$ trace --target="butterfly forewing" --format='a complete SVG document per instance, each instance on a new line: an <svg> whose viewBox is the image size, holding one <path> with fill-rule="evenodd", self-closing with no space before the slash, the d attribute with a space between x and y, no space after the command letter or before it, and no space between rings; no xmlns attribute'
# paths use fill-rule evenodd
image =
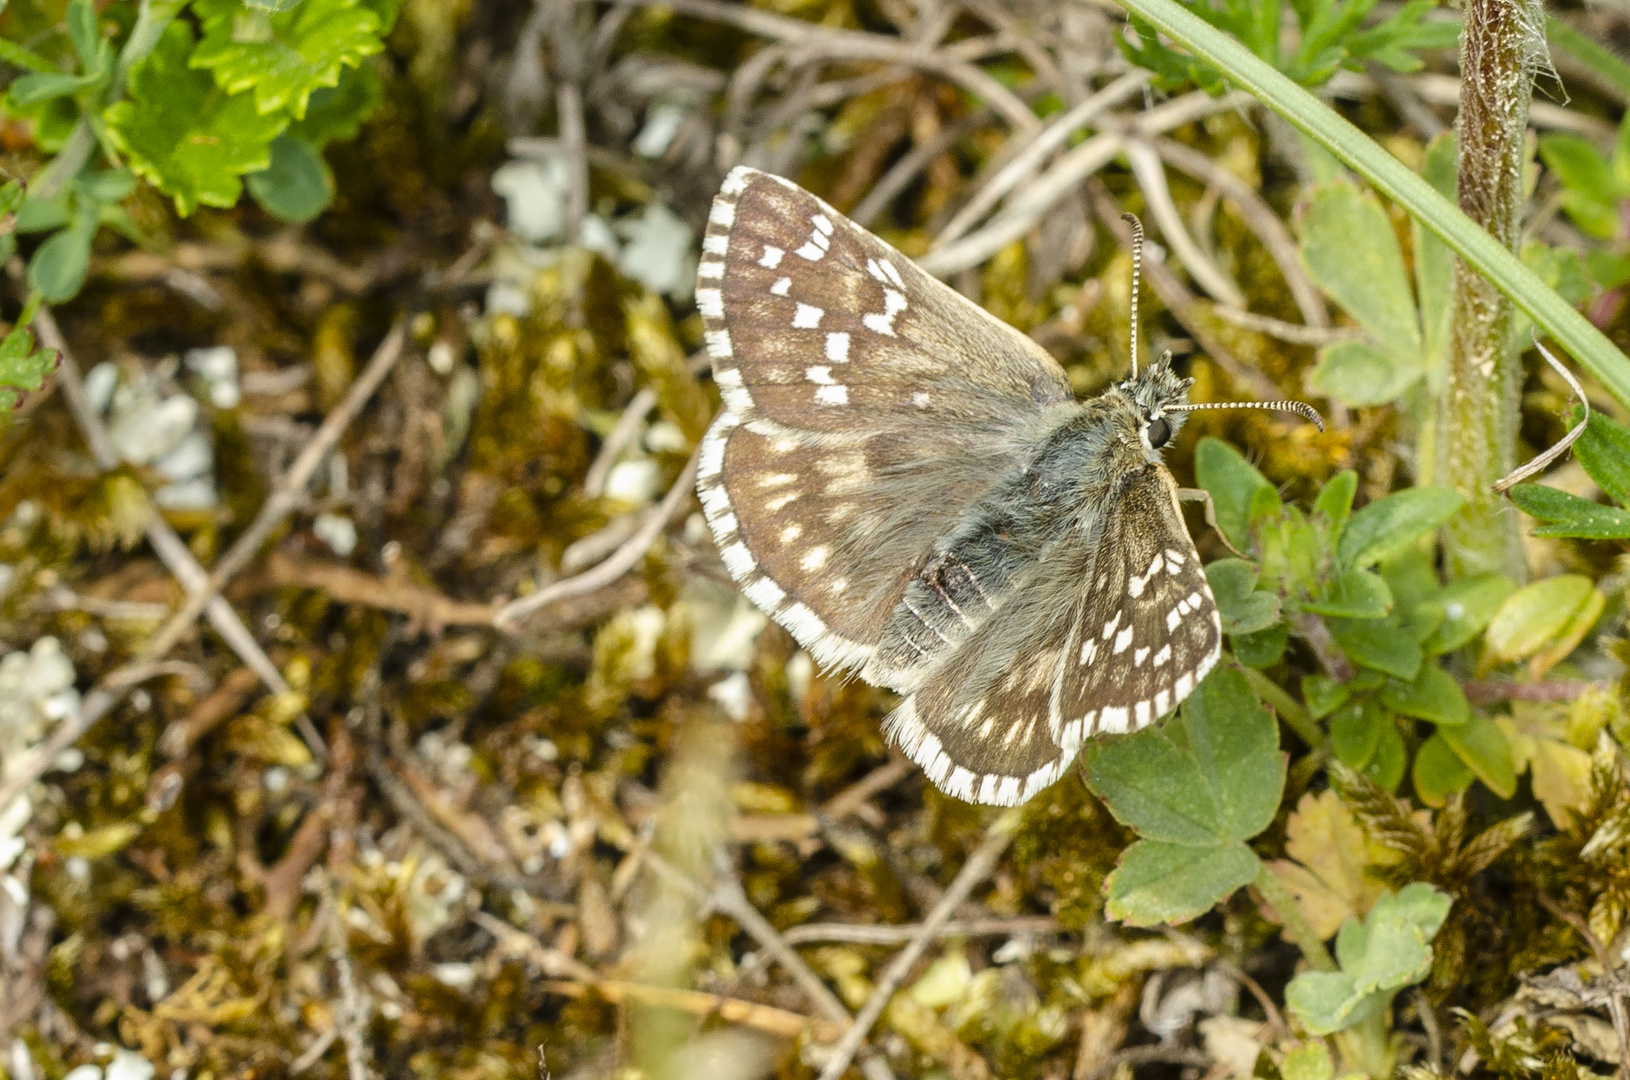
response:
<svg viewBox="0 0 1630 1080"><path fill-rule="evenodd" d="M1029 340L973 305L808 192L768 174L738 168L727 180L709 218L696 295L725 410L703 441L698 490L727 568L748 595L827 665L866 666L908 583L933 545L998 478L1021 464L1022 448L1014 436L1032 416L1071 400L1067 379L1056 363ZM897 686L898 663L872 667L872 680Z"/></svg>

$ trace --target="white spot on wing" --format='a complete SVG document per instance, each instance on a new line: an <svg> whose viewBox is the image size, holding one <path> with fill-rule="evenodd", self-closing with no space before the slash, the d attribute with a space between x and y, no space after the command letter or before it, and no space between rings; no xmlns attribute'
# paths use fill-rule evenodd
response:
<svg viewBox="0 0 1630 1080"><path fill-rule="evenodd" d="M775 582L768 577L760 576L755 580L743 586L742 591L752 602L765 611L772 613L776 612L786 597L784 590Z"/></svg>
<svg viewBox="0 0 1630 1080"><path fill-rule="evenodd" d="M774 295L783 297L787 296L790 289L791 277L782 277L773 283L769 291Z"/></svg>
<svg viewBox="0 0 1630 1080"><path fill-rule="evenodd" d="M699 311L705 318L723 318L722 291L717 288L700 288L695 291L695 299Z"/></svg>
<svg viewBox="0 0 1630 1080"><path fill-rule="evenodd" d="M812 216L811 221L820 232L828 236L832 234L834 230L833 223L823 214L817 214Z"/></svg>
<svg viewBox="0 0 1630 1080"><path fill-rule="evenodd" d="M1132 637L1134 627L1128 626L1119 632L1115 639L1113 650L1113 654L1118 654L1124 651L1130 644Z"/></svg>
<svg viewBox="0 0 1630 1080"><path fill-rule="evenodd" d="M849 361L850 335L846 332L829 332L826 338L825 347L825 355L828 360L834 363L844 363Z"/></svg>
<svg viewBox="0 0 1630 1080"><path fill-rule="evenodd" d="M733 356L731 339L727 329L704 331L704 339L710 357L717 359L729 359ZM722 383L726 371L720 371L716 376L716 380ZM729 374L735 374L738 386L740 382L740 371L729 370Z"/></svg>
<svg viewBox="0 0 1630 1080"><path fill-rule="evenodd" d="M823 385L834 385L835 381L831 376L831 368L827 366L812 366L806 370L806 379L810 382Z"/></svg>
<svg viewBox="0 0 1630 1080"><path fill-rule="evenodd" d="M703 251L708 254L725 255L728 249L728 237L724 235L708 235L703 238Z"/></svg>
<svg viewBox="0 0 1630 1080"><path fill-rule="evenodd" d="M735 210L735 206L733 202L722 199L716 199L712 205L709 216L709 222L727 228L733 225Z"/></svg>
<svg viewBox="0 0 1630 1080"><path fill-rule="evenodd" d="M847 387L843 385L831 385L818 388L815 396L817 401L824 404L841 405L848 403Z"/></svg>
<svg viewBox="0 0 1630 1080"><path fill-rule="evenodd" d="M704 260L698 264L696 274L699 279L721 279L724 275L724 262L715 260Z"/></svg>
<svg viewBox="0 0 1630 1080"><path fill-rule="evenodd" d="M824 314L823 309L799 302L796 309L792 324L793 328L817 328Z"/></svg>
<svg viewBox="0 0 1630 1080"><path fill-rule="evenodd" d="M812 242L806 242L794 253L811 262L820 260L825 253L823 249Z"/></svg>
<svg viewBox="0 0 1630 1080"><path fill-rule="evenodd" d="M816 546L809 550L800 561L800 565L804 570L812 572L820 569L826 564L829 554L829 548L822 546Z"/></svg>
<svg viewBox="0 0 1630 1080"><path fill-rule="evenodd" d="M783 249L770 245L765 245L763 254L758 264L765 268L774 269L779 266L785 253Z"/></svg>
<svg viewBox="0 0 1630 1080"><path fill-rule="evenodd" d="M731 170L725 179L721 187L721 194L728 196L738 196L747 186L749 181L756 171L746 166L737 166Z"/></svg>
<svg viewBox="0 0 1630 1080"><path fill-rule="evenodd" d="M720 553L727 568L734 578L740 580L753 571L756 566L756 562L744 543L739 542L726 546Z"/></svg>
<svg viewBox="0 0 1630 1080"><path fill-rule="evenodd" d="M782 543L790 543L796 540L801 533L801 526L797 524L792 524L785 527L778 536Z"/></svg>

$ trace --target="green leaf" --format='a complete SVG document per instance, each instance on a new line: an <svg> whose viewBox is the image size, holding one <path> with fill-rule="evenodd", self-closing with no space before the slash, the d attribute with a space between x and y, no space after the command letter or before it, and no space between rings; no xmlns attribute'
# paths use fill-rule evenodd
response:
<svg viewBox="0 0 1630 1080"><path fill-rule="evenodd" d="M84 197L95 202L104 203L115 203L127 198L136 190L136 179L125 169L110 169L84 173L76 180L76 186Z"/></svg>
<svg viewBox="0 0 1630 1080"><path fill-rule="evenodd" d="M1120 6L1258 98L1436 234L1557 341L1621 403L1630 403L1630 362L1605 334L1552 290L1499 241L1354 124L1257 57L1237 41L1218 31L1176 0L1119 0Z"/></svg>
<svg viewBox="0 0 1630 1080"><path fill-rule="evenodd" d="M1417 751L1412 768L1412 779L1417 796L1428 806L1441 808L1450 796L1467 790L1476 777L1440 734L1434 734Z"/></svg>
<svg viewBox="0 0 1630 1080"><path fill-rule="evenodd" d="M1519 484L1509 492L1512 501L1526 513L1548 524L1534 529L1532 535L1539 537L1560 537L1603 540L1630 538L1630 512L1614 507L1604 506L1548 486L1533 484Z"/></svg>
<svg viewBox="0 0 1630 1080"><path fill-rule="evenodd" d="M19 106L26 106L74 94L101 81L101 76L96 74L76 75L59 72L38 72L19 77L11 84L8 93L12 102Z"/></svg>
<svg viewBox="0 0 1630 1080"><path fill-rule="evenodd" d="M1408 767L1408 752L1399 729L1396 718L1387 713L1374 756L1362 771L1385 791L1395 792Z"/></svg>
<svg viewBox="0 0 1630 1080"><path fill-rule="evenodd" d="M1400 714L1442 725L1464 724L1470 719L1470 706L1458 683L1435 663L1423 663L1414 681L1390 680L1381 690L1381 700L1386 707Z"/></svg>
<svg viewBox="0 0 1630 1080"><path fill-rule="evenodd" d="M271 163L267 169L248 174L246 180L251 194L270 214L285 222L304 223L317 217L331 202L334 192L334 181L328 166L316 148L306 141L283 135L271 143Z"/></svg>
<svg viewBox="0 0 1630 1080"><path fill-rule="evenodd" d="M101 43L101 37L97 11L91 0L70 0L65 9L65 20L67 32L82 66L90 69L97 61Z"/></svg>
<svg viewBox="0 0 1630 1080"><path fill-rule="evenodd" d="M1401 396L1423 376L1426 367L1417 360L1406 360L1361 341L1343 341L1327 346L1321 351L1318 362L1310 376L1310 385L1317 393L1335 398L1353 407L1373 406L1390 402Z"/></svg>
<svg viewBox="0 0 1630 1080"><path fill-rule="evenodd" d="M332 141L350 139L356 136L363 122L374 110L382 98L382 89L378 72L371 63L344 69L337 87L321 87L311 94L304 118L292 123L286 133L320 148Z"/></svg>
<svg viewBox="0 0 1630 1080"><path fill-rule="evenodd" d="M93 215L82 215L72 225L55 233L36 249L29 263L27 277L30 287L38 291L47 303L63 303L77 294L86 277L97 221Z"/></svg>
<svg viewBox="0 0 1630 1080"><path fill-rule="evenodd" d="M1323 616L1378 619L1388 614L1394 604L1392 594L1384 579L1372 571L1359 569L1348 569L1329 582L1315 597L1302 603L1303 610Z"/></svg>
<svg viewBox="0 0 1630 1080"><path fill-rule="evenodd" d="M0 61L34 72L54 72L58 70L56 65L49 59L11 40L0 38Z"/></svg>
<svg viewBox="0 0 1630 1080"><path fill-rule="evenodd" d="M383 48L380 16L356 0L307 0L296 7L277 12L247 9L239 0L196 0L194 7L205 31L190 65L211 70L219 86L233 94L253 89L256 108L262 114L288 109L297 120L305 116L309 97L320 87L336 87L343 67L357 65Z"/></svg>
<svg viewBox="0 0 1630 1080"><path fill-rule="evenodd" d="M1393 620L1341 620L1331 620L1330 628L1335 639L1347 656L1357 665L1407 680L1414 680L1422 660L1422 648Z"/></svg>
<svg viewBox="0 0 1630 1080"><path fill-rule="evenodd" d="M1493 792L1503 798L1511 798L1516 792L1517 776L1509 742L1495 722L1487 717L1473 716L1467 724L1438 727L1437 733L1467 768Z"/></svg>
<svg viewBox="0 0 1630 1080"><path fill-rule="evenodd" d="M1327 1049L1321 1041L1311 1041L1287 1052L1280 1070L1282 1080L1332 1080L1334 1073L1333 1065Z"/></svg>
<svg viewBox="0 0 1630 1080"><path fill-rule="evenodd" d="M1462 647L1485 629L1503 602L1516 588L1515 582L1503 575L1494 574L1465 579L1448 585L1422 607L1435 608L1443 613L1443 618L1423 646L1430 655L1438 655Z"/></svg>
<svg viewBox="0 0 1630 1080"><path fill-rule="evenodd" d="M1417 882L1396 893L1381 897L1362 921L1350 917L1338 932L1336 952L1342 969L1338 973L1308 972L1297 976L1286 988L1286 1001L1291 1010L1315 1035L1333 1034L1384 1007L1396 990L1420 981L1429 973L1433 957L1430 944L1446 918L1453 900L1427 883Z"/></svg>
<svg viewBox="0 0 1630 1080"><path fill-rule="evenodd" d="M1386 718L1378 703L1371 698L1358 702L1353 702L1335 711L1330 718L1329 727L1331 748L1338 760L1356 770L1362 771L1373 759L1381 743L1382 731Z"/></svg>
<svg viewBox="0 0 1630 1080"><path fill-rule="evenodd" d="M1586 429L1571 450L1585 470L1610 498L1624 506L1630 506L1630 430L1598 411L1592 411Z"/></svg>
<svg viewBox="0 0 1630 1080"><path fill-rule="evenodd" d="M1416 377L1423 371L1420 327L1405 265L1390 219L1375 197L1348 182L1321 186L1314 191L1301 222L1301 249L1304 261L1316 282L1362 325L1403 372Z"/></svg>
<svg viewBox="0 0 1630 1080"><path fill-rule="evenodd" d="M62 192L49 200L33 196L26 197L18 209L15 226L17 231L23 234L53 230L65 226L70 219L68 193Z"/></svg>
<svg viewBox="0 0 1630 1080"><path fill-rule="evenodd" d="M1344 565L1364 567L1372 565L1405 549L1437 529L1465 503L1465 496L1451 489L1432 487L1417 487L1401 491L1369 504L1352 516L1338 546L1338 556Z"/></svg>
<svg viewBox="0 0 1630 1080"><path fill-rule="evenodd" d="M1353 501L1357 490L1358 478L1356 471L1349 469L1332 476L1321 489L1314 504L1314 513L1323 515L1330 526L1329 538L1332 543L1338 539L1351 513Z"/></svg>
<svg viewBox="0 0 1630 1080"><path fill-rule="evenodd" d="M1576 613L1590 601L1595 588L1590 578L1577 574L1564 574L1532 583L1507 597L1489 623L1485 637L1491 659L1497 662L1509 662L1528 658L1558 637L1566 629Z"/></svg>
<svg viewBox="0 0 1630 1080"><path fill-rule="evenodd" d="M55 351L46 349L35 350L33 334L24 321L20 320L0 341L0 410L8 410L15 405L20 392L39 390L44 384L44 380L55 368L58 358Z"/></svg>
<svg viewBox="0 0 1630 1080"><path fill-rule="evenodd" d="M1238 842L1205 850L1142 839L1125 851L1116 870L1107 878L1107 914L1132 926L1182 923L1202 915L1235 890L1253 881L1259 871L1259 860L1247 845Z"/></svg>
<svg viewBox="0 0 1630 1080"><path fill-rule="evenodd" d="M1255 566L1244 560L1232 558L1216 561L1206 566L1205 572L1223 620L1223 632L1230 635L1254 633L1271 627L1280 620L1280 600L1274 593L1254 590L1258 575Z"/></svg>
<svg viewBox="0 0 1630 1080"><path fill-rule="evenodd" d="M1178 720L1125 737L1091 742L1082 752L1088 781L1117 819L1148 839L1194 848L1214 847L1251 838L1271 823L1283 785L1285 764L1278 748L1278 725L1256 699L1242 673L1230 666L1216 669L1185 702ZM1183 746L1173 738L1180 732Z"/></svg>
<svg viewBox="0 0 1630 1080"><path fill-rule="evenodd" d="M1309 675L1302 678L1301 687L1306 708L1313 719L1323 719L1349 700L1351 691L1348 685L1323 675Z"/></svg>
<svg viewBox="0 0 1630 1080"><path fill-rule="evenodd" d="M1580 136L1563 133L1549 133L1539 139L1538 152L1543 162L1557 176L1564 188L1563 206L1575 223L1586 232L1601 239L1612 238L1619 222L1615 203L1622 194L1609 162L1590 141Z"/></svg>
<svg viewBox="0 0 1630 1080"><path fill-rule="evenodd" d="M1414 254L1415 282L1422 328L1424 355L1429 368L1438 368L1447 357L1453 288L1454 254L1438 236L1422 227L1418 220L1411 219ZM1428 144L1421 175L1440 194L1449 199L1456 197L1458 147L1455 134L1451 129Z"/></svg>
<svg viewBox="0 0 1630 1080"><path fill-rule="evenodd" d="M1200 440L1195 450L1195 470L1197 482L1212 496L1219 528L1237 549L1246 550L1250 545L1251 504L1258 493L1265 490L1277 496L1268 480L1231 446L1221 440L1208 436Z"/></svg>
<svg viewBox="0 0 1630 1080"><path fill-rule="evenodd" d="M244 0L245 6L253 10L271 13L277 13L291 10L303 0Z"/></svg>
<svg viewBox="0 0 1630 1080"><path fill-rule="evenodd" d="M230 207L242 192L240 174L264 169L270 162L270 144L288 121L284 115L261 116L248 95L231 96L216 87L208 74L190 70L187 63L192 47L192 33L184 22L171 22L151 54L130 73L130 98L110 106L103 114L111 139L128 158L129 167L174 199L179 214L188 215L200 205Z"/></svg>
<svg viewBox="0 0 1630 1080"><path fill-rule="evenodd" d="M1249 634L1239 634L1232 637L1230 643L1234 656L1241 664L1254 669L1262 669L1277 663L1283 655L1289 640L1289 627L1282 622L1267 629Z"/></svg>

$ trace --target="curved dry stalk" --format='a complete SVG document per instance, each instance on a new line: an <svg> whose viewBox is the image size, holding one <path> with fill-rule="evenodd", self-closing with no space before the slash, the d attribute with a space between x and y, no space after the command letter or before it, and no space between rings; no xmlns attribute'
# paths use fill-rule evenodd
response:
<svg viewBox="0 0 1630 1080"><path fill-rule="evenodd" d="M869 228L879 213L914 181L919 173L964 137L990 121L991 115L989 109L981 109L941 129L933 138L915 146L882 176L849 215L856 223Z"/></svg>
<svg viewBox="0 0 1630 1080"><path fill-rule="evenodd" d="M937 250L960 238L994 207L998 201L1037 169L1048 155L1060 147L1073 135L1102 113L1148 83L1148 73L1139 69L1124 74L1052 122L1015 154L1011 160L991 177L940 231L934 240L932 250Z"/></svg>
<svg viewBox="0 0 1630 1080"><path fill-rule="evenodd" d="M1504 493L1521 481L1541 472L1568 450L1586 430L1591 411L1589 400L1579 382L1537 338L1533 344L1547 362L1569 386L1575 397L1583 406L1583 414L1579 422L1556 443L1524 464L1498 480L1492 485L1496 492Z"/></svg>
<svg viewBox="0 0 1630 1080"><path fill-rule="evenodd" d="M852 1061L861 1044L915 964L957 908L993 870L1009 843L1021 817L1019 811L1008 811L996 819L987 832L986 838L970 856L937 903L917 929L918 933L891 961L879 978L870 996L840 1040L820 1073L820 1080L838 1080Z"/></svg>
<svg viewBox="0 0 1630 1080"><path fill-rule="evenodd" d="M1332 325L1323 298L1302 263L1296 241L1282 220L1252 187L1229 172L1208 156L1174 140L1159 138L1149 140L1150 145L1168 164L1216 189L1220 195L1231 203L1246 225L1256 236L1279 270L1308 328L1325 329Z"/></svg>
<svg viewBox="0 0 1630 1080"><path fill-rule="evenodd" d="M1234 325L1289 343L1317 347L1342 341L1361 340L1366 336L1362 330L1354 327L1322 328L1294 323L1223 305L1212 305L1211 312L1219 318Z"/></svg>
<svg viewBox="0 0 1630 1080"><path fill-rule="evenodd" d="M1028 130L1040 127L1040 121L1024 102L989 74L970 62L960 62L937 51L927 51L905 40L858 31L834 29L745 6L734 5L715 0L635 0L642 6L664 6L686 15L726 23L789 45L819 47L825 59L857 61L873 60L897 63L933 72L958 85L985 102L1017 128Z"/></svg>
<svg viewBox="0 0 1630 1080"><path fill-rule="evenodd" d="M1048 51L1027 34L1010 12L992 0L960 0L960 6L1002 33L1012 41L1012 50L1018 53L1030 67L1038 80L1066 101L1072 96L1069 82Z"/></svg>
<svg viewBox="0 0 1630 1080"><path fill-rule="evenodd" d="M642 388L632 397L612 429L606 436L594 460L587 471L583 484L585 495L592 497L602 495L611 470L620 456L637 440L647 415L657 404L657 395L648 388Z"/></svg>
<svg viewBox="0 0 1630 1080"><path fill-rule="evenodd" d="M1123 149L1134 176L1143 193L1151 214L1174 253L1196 283L1214 298L1229 306L1244 310L1247 301L1239 288L1205 253L1190 235L1172 198L1163 163L1153 148L1140 139L1124 140Z"/></svg>
<svg viewBox="0 0 1630 1080"><path fill-rule="evenodd" d="M640 530L603 562L580 575L550 584L527 596L521 597L504 605L492 619L498 629L513 633L518 620L554 602L595 590L616 581L636 565L688 499L695 481L699 450L691 455L688 462L654 514L649 517Z"/></svg>
<svg viewBox="0 0 1630 1080"><path fill-rule="evenodd" d="M1122 150L1123 138L1119 130L1107 130L1064 153L1050 168L1014 192L1002 212L980 229L954 243L919 258L919 265L941 279L978 265L1030 231L1057 202L1079 188L1082 182L1114 159ZM1198 91L1166 103L1138 117L1131 125L1121 121L1113 126L1137 135L1157 135L1214 113L1245 106L1254 99L1240 90L1218 99ZM1100 125L1111 128L1110 117L1103 117Z"/></svg>

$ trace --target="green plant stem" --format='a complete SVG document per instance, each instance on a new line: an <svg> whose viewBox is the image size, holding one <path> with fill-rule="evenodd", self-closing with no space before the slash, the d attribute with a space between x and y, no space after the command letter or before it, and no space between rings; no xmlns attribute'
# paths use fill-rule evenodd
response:
<svg viewBox="0 0 1630 1080"><path fill-rule="evenodd" d="M1303 915L1293 896L1278 878L1267 863L1263 862L1254 883L1259 891L1280 916L1284 934L1299 947L1310 966L1316 971L1337 972L1337 966L1318 935Z"/></svg>
<svg viewBox="0 0 1630 1080"><path fill-rule="evenodd" d="M1317 723L1311 718L1306 709L1277 684L1257 670L1241 666L1241 670L1257 695L1273 709L1279 720L1292 730L1310 749L1316 749L1325 744L1325 735Z"/></svg>
<svg viewBox="0 0 1630 1080"><path fill-rule="evenodd" d="M1596 328L1497 241L1433 189L1431 185L1338 114L1227 35L1215 29L1174 0L1119 0L1121 5L1223 71L1227 76L1334 154L1423 224L1488 278L1560 344L1620 402L1630 407L1630 361Z"/></svg>
<svg viewBox="0 0 1630 1080"><path fill-rule="evenodd" d="M1443 539L1448 568L1456 578L1500 572L1525 581L1527 567L1516 515L1511 514L1492 485L1515 467L1523 370L1520 352L1510 347L1515 306L1463 259L1456 259L1448 360L1440 409L1439 476L1467 496L1467 502L1444 527ZM1520 245L1528 114L1533 80L1543 45L1543 13L1537 0L1468 0L1463 18L1458 153L1457 197L1461 210L1514 255Z"/></svg>
<svg viewBox="0 0 1630 1080"><path fill-rule="evenodd" d="M1390 1025L1392 1007L1390 999L1385 1007L1335 1035L1337 1044L1347 1065L1372 1077L1381 1078L1391 1076L1394 1063Z"/></svg>

